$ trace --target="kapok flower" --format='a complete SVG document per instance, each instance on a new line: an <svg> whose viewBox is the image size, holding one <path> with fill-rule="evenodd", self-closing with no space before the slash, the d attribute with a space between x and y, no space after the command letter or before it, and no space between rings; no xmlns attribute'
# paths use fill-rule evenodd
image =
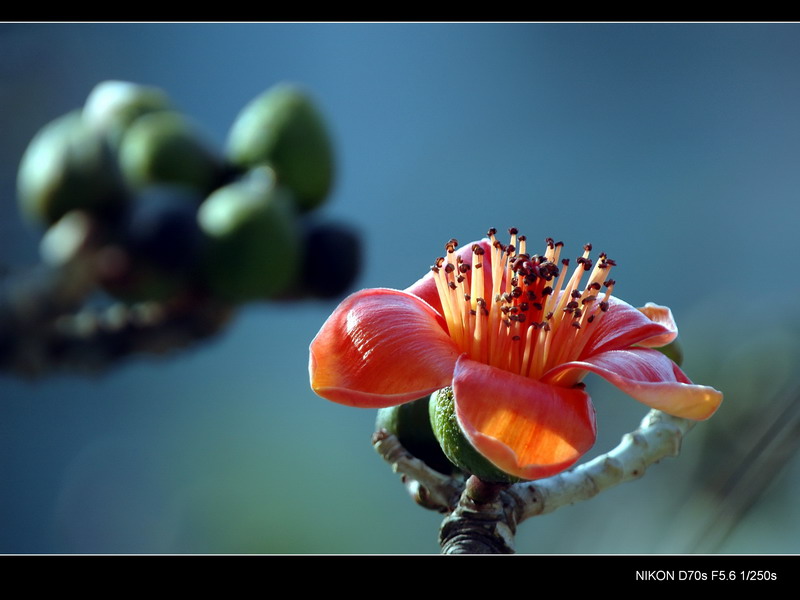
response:
<svg viewBox="0 0 800 600"><path fill-rule="evenodd" d="M639 310L612 296L615 283L608 275L615 263L602 253L594 264L587 244L571 275L567 271L569 260L560 258L563 243L547 238L544 255L528 254L525 239L512 227L510 245L500 244L491 228L488 238L456 251L457 240L447 242L446 257L439 257L429 273L406 290L366 289L347 297L328 319L310 345L310 377L312 390L328 400L359 407L380 408L406 403L452 385L456 419L468 441L498 469L522 479L544 478L568 468L590 449L596 439L595 411L582 381L588 373L596 373L645 405L678 417L701 420L711 417L723 398L715 388L693 384L676 364L656 349L674 341L678 332L670 310L652 303Z"/></svg>

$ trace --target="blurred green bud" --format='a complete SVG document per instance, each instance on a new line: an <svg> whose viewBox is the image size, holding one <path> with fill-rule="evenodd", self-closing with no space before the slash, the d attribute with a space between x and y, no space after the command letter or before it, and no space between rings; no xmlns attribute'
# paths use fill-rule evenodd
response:
<svg viewBox="0 0 800 600"><path fill-rule="evenodd" d="M39 250L41 259L45 264L56 267L62 266L74 260L91 245L92 238L96 238L96 226L89 214L83 211L70 211L48 229L40 241Z"/></svg>
<svg viewBox="0 0 800 600"><path fill-rule="evenodd" d="M358 235L351 227L337 223L319 223L311 226L306 237L306 247L314 251L307 253L302 272L308 275L303 284L309 294L319 298L338 298L351 288L361 270L361 241ZM320 256L324 257L324 268L319 268L315 263Z"/></svg>
<svg viewBox="0 0 800 600"><path fill-rule="evenodd" d="M274 297L287 289L297 276L302 260L301 238L293 201L290 194L275 183L274 175L269 168L263 167L252 171L242 179L214 191L202 204L198 213L199 226L210 239L205 265L207 280L212 291L221 298L235 302Z"/></svg>
<svg viewBox="0 0 800 600"><path fill-rule="evenodd" d="M405 449L434 469L445 474L450 474L456 469L443 453L433 431L429 414L429 396L414 401L378 410L375 427L378 432L381 428L396 436Z"/></svg>
<svg viewBox="0 0 800 600"><path fill-rule="evenodd" d="M152 186L144 189L135 196L129 208L119 221L115 230L117 261L110 261L109 268L104 269L102 281L107 291L118 298L130 302L147 300L162 301L173 298L194 285L203 252L203 244L206 240L197 223L197 208L202 200L201 196L182 186Z"/></svg>
<svg viewBox="0 0 800 600"><path fill-rule="evenodd" d="M126 196L125 187L112 152L103 136L86 125L79 111L74 111L56 119L41 129L28 145L20 163L17 182L19 207L23 215L30 221L46 225L54 223L71 210L84 210L96 216L101 216L114 213L124 204Z"/></svg>
<svg viewBox="0 0 800 600"><path fill-rule="evenodd" d="M126 130L139 117L146 114L171 109L171 104L167 94L158 88L122 81L104 81L95 86L89 95L83 109L83 118L92 127L104 133L114 148L118 148Z"/></svg>
<svg viewBox="0 0 800 600"><path fill-rule="evenodd" d="M498 468L475 449L464 436L455 414L454 398L452 388L446 387L432 394L430 398L429 411L431 424L435 435L444 453L450 461L464 471L474 475L485 482L494 483L516 483L523 480L515 476L508 474Z"/></svg>
<svg viewBox="0 0 800 600"><path fill-rule="evenodd" d="M228 158L235 165L243 169L267 163L274 168L280 183L287 186L293 191L301 210L311 210L321 205L331 187L334 168L333 148L323 118L307 95L297 87L280 83L249 103L239 114L230 132L227 147Z"/></svg>
<svg viewBox="0 0 800 600"><path fill-rule="evenodd" d="M196 127L179 113L163 111L143 115L134 121L123 136L119 152L119 161L126 180L133 186L139 188L152 184L180 184L205 193L215 188L223 175L223 165L221 160L202 139Z"/></svg>

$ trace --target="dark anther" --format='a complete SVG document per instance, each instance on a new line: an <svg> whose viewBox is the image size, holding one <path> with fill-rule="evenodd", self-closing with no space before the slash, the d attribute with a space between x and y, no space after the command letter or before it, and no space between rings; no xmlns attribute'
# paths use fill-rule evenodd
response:
<svg viewBox="0 0 800 600"><path fill-rule="evenodd" d="M547 286L542 289L541 293L542 297L544 297L553 293L553 289L551 286Z"/></svg>
<svg viewBox="0 0 800 600"><path fill-rule="evenodd" d="M439 272L439 267L435 266L431 266L430 268L432 272L437 273Z"/></svg>
<svg viewBox="0 0 800 600"><path fill-rule="evenodd" d="M476 299L477 306L478 305L483 308L485 308L486 304L485 300L481 297L480 297Z"/></svg>
<svg viewBox="0 0 800 600"><path fill-rule="evenodd" d="M551 320L553 316L553 312L548 312L546 316L545 315L545 319L550 320Z"/></svg>
<svg viewBox="0 0 800 600"><path fill-rule="evenodd" d="M587 323L592 323L595 317L595 315L590 315L587 320L589 322Z"/></svg>
<svg viewBox="0 0 800 600"><path fill-rule="evenodd" d="M574 300L567 303L565 311L566 310L570 310L575 309L578 307L578 303Z"/></svg>
<svg viewBox="0 0 800 600"><path fill-rule="evenodd" d="M578 321L574 321L570 324L574 327L578 329L582 328L581 327L579 322Z"/></svg>
<svg viewBox="0 0 800 600"><path fill-rule="evenodd" d="M576 308L573 313L574 317L577 319L579 319L582 315L583 313L581 309L580 308Z"/></svg>
<svg viewBox="0 0 800 600"><path fill-rule="evenodd" d="M564 245L563 241L558 241L560 242L556 242L555 245L557 247L563 247Z"/></svg>
<svg viewBox="0 0 800 600"><path fill-rule="evenodd" d="M454 265L450 263L448 263L445 267L445 272L449 274L450 273L452 273L455 269Z"/></svg>
<svg viewBox="0 0 800 600"><path fill-rule="evenodd" d="M512 337L512 341L519 341L521 339L519 335L515 335Z"/></svg>
<svg viewBox="0 0 800 600"><path fill-rule="evenodd" d="M477 314L476 311L471 309L470 312L471 315L475 316Z"/></svg>
<svg viewBox="0 0 800 600"><path fill-rule="evenodd" d="M480 256L484 254L484 251L482 247L478 244L473 244L472 249L473 253L474 253Z"/></svg>
<svg viewBox="0 0 800 600"><path fill-rule="evenodd" d="M526 236L522 235L518 237L519 242L520 241L525 241L527 240Z"/></svg>
<svg viewBox="0 0 800 600"><path fill-rule="evenodd" d="M607 280L602 284L606 287L609 287L615 285L615 280L611 279Z"/></svg>
<svg viewBox="0 0 800 600"><path fill-rule="evenodd" d="M565 258L561 260L561 262L564 267L568 267L570 262L570 260L569 258Z"/></svg>
<svg viewBox="0 0 800 600"><path fill-rule="evenodd" d="M445 258L443 257L438 257L435 262L435 265L438 267L442 267L445 261Z"/></svg>
<svg viewBox="0 0 800 600"><path fill-rule="evenodd" d="M528 302L522 301L519 306L520 310L524 311L528 311L529 310L529 306Z"/></svg>
<svg viewBox="0 0 800 600"><path fill-rule="evenodd" d="M605 312L608 310L609 306L608 302L606 301L602 301L599 306L602 311Z"/></svg>
<svg viewBox="0 0 800 600"><path fill-rule="evenodd" d="M596 290L600 290L601 288L601 284L598 282L594 282L588 287L591 288L592 288Z"/></svg>
<svg viewBox="0 0 800 600"><path fill-rule="evenodd" d="M590 252L592 249L592 245L590 244L585 244L583 247L585 251Z"/></svg>
<svg viewBox="0 0 800 600"><path fill-rule="evenodd" d="M551 249L553 249L555 246L553 238L548 237L548 238L545 239L546 245Z"/></svg>
<svg viewBox="0 0 800 600"><path fill-rule="evenodd" d="M515 298L519 298L522 294L523 290L519 287L514 287L512 290L511 295Z"/></svg>
<svg viewBox="0 0 800 600"><path fill-rule="evenodd" d="M466 278L462 275L459 275L456 279L456 280L458 283L462 283L465 279Z"/></svg>
<svg viewBox="0 0 800 600"><path fill-rule="evenodd" d="M533 306L534 308L538 310L542 310L543 309L543 305L541 303L535 302L534 301Z"/></svg>
<svg viewBox="0 0 800 600"><path fill-rule="evenodd" d="M617 262L616 264L615 260L610 259L606 259L606 261L609 265L614 266L616 266Z"/></svg>
<svg viewBox="0 0 800 600"><path fill-rule="evenodd" d="M474 266L475 270L476 269L482 268L482 263L476 263Z"/></svg>
<svg viewBox="0 0 800 600"><path fill-rule="evenodd" d="M571 297L576 299L580 297L582 293L577 290L573 290L571 293Z"/></svg>
<svg viewBox="0 0 800 600"><path fill-rule="evenodd" d="M581 304L584 305L597 299L597 295L589 295L581 301Z"/></svg>
<svg viewBox="0 0 800 600"><path fill-rule="evenodd" d="M523 313L519 313L517 316L517 318L518 322L523 323L526 321L526 315Z"/></svg>
<svg viewBox="0 0 800 600"><path fill-rule="evenodd" d="M457 286L455 282L451 282L447 285L451 288L450 289L454 290L457 289Z"/></svg>
<svg viewBox="0 0 800 600"><path fill-rule="evenodd" d="M511 235L515 235L518 233L518 229L514 227L512 227L508 229L508 233Z"/></svg>
<svg viewBox="0 0 800 600"><path fill-rule="evenodd" d="M461 273L467 273L470 269L470 265L469 265L465 263L461 263L458 268Z"/></svg>
<svg viewBox="0 0 800 600"><path fill-rule="evenodd" d="M464 294L464 299L465 301L469 301L471 298L470 294Z"/></svg>
<svg viewBox="0 0 800 600"><path fill-rule="evenodd" d="M497 229L493 227L490 227L487 233L488 238L496 234L497 233Z"/></svg>
<svg viewBox="0 0 800 600"><path fill-rule="evenodd" d="M515 246L509 244L505 249L505 251L509 256L513 255L516 249Z"/></svg>

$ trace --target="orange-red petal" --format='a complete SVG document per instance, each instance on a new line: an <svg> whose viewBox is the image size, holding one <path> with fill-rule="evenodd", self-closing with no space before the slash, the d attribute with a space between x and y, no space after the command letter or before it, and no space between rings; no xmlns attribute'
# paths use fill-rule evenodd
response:
<svg viewBox="0 0 800 600"><path fill-rule="evenodd" d="M450 384L458 351L448 334L442 317L428 304L417 297L401 291L388 289L372 289L359 291L345 299L328 319L310 345L309 371L312 389L319 395L332 401L353 406L372 408L392 406L416 399Z"/></svg>
<svg viewBox="0 0 800 600"><path fill-rule="evenodd" d="M658 305L649 301L645 306L637 309L650 319L650 320L663 326L669 332L664 334L655 336L639 342L637 345L644 347L655 348L659 348L668 345L676 339L678 334L678 328L669 307Z"/></svg>
<svg viewBox="0 0 800 600"><path fill-rule="evenodd" d="M570 467L593 445L596 437L595 412L588 395L581 390L552 386L471 360L464 355L457 360L453 384L456 416L466 437L477 450L501 470L524 479L538 479L558 473Z"/></svg>
<svg viewBox="0 0 800 600"><path fill-rule="evenodd" d="M583 360L568 362L553 368L544 375L543 382L559 385L568 385L580 380L589 372L596 373L632 397L648 406L678 417L699 420L707 419L716 411L722 400L722 393L711 387L693 384L677 365L657 350L641 348L632 348L625 350L615 350L601 353Z"/></svg>
<svg viewBox="0 0 800 600"><path fill-rule="evenodd" d="M667 326L666 317L654 322L648 314L611 295L609 300L609 308L591 334L590 338L581 354L581 359L603 352L624 349L636 344L651 347L660 347L673 340L677 335L677 328L670 315L671 328Z"/></svg>

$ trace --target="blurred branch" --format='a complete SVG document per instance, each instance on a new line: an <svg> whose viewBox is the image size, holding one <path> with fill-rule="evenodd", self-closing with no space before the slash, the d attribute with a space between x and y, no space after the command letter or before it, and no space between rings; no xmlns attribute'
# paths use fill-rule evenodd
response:
<svg viewBox="0 0 800 600"><path fill-rule="evenodd" d="M96 286L91 260L82 257L58 267L38 266L28 272L6 278L0 287L0 369L28 377L37 377L63 368L96 371L108 368L120 359L131 354L145 352L162 354L171 349L180 348L215 333L228 318L231 308L208 299L186 299L163 304L151 302L130 306L118 302L102 309L81 308Z"/></svg>
<svg viewBox="0 0 800 600"><path fill-rule="evenodd" d="M430 507L449 512L440 529L440 542L443 553L514 553L514 536L517 524L528 518L551 512L561 507L592 498L601 492L614 486L643 476L648 467L666 457L678 455L683 436L691 430L696 422L671 416L653 409L642 421L639 429L624 436L621 443L611 451L571 470L546 479L504 486L486 484L472 477L465 486L459 486L457 480L439 474L408 454L394 436L383 437L379 442L389 442L389 446L375 447L392 466L394 471L402 473L407 487L409 479L416 480L436 502ZM461 491L456 505L450 501L453 491ZM379 432L378 437L387 435Z"/></svg>

